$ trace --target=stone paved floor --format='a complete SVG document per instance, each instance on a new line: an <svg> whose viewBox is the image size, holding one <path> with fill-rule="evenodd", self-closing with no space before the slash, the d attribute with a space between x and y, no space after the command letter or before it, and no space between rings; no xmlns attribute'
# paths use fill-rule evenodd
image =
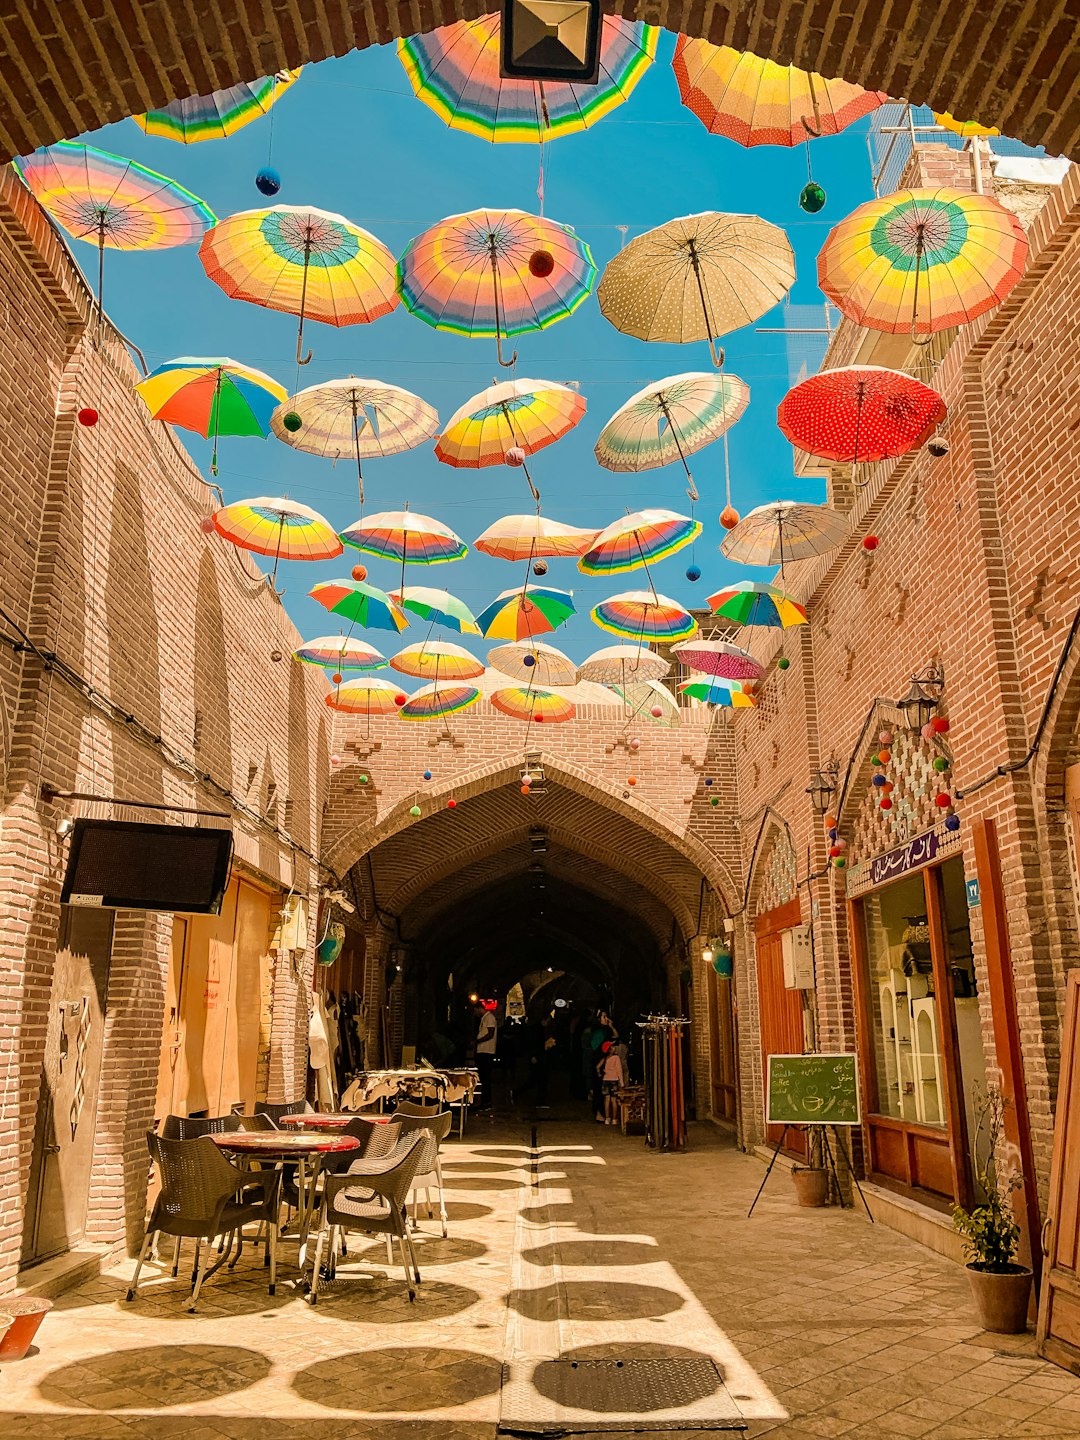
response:
<svg viewBox="0 0 1080 1440"><path fill-rule="evenodd" d="M247 1251L235 1273L213 1277L195 1316L186 1313L183 1286L154 1270L135 1304L124 1303L126 1265L63 1297L41 1330L37 1352L0 1372L0 1436L187 1437L191 1440L321 1435L369 1440L495 1440L499 1418L502 1362L516 1354L713 1356L753 1435L788 1440L843 1436L858 1440L924 1436L939 1440L995 1440L999 1437L1080 1437L1080 1380L1034 1357L1033 1342L989 1337L974 1324L964 1274L949 1262L851 1212L799 1210L785 1176L774 1176L752 1220L744 1217L763 1170L704 1125L692 1129L692 1150L683 1156L652 1155L637 1141L592 1124L543 1123L539 1164L532 1166L529 1127L479 1123L445 1151L452 1235L443 1242L431 1221L421 1220L422 1292L410 1306L401 1279L383 1269L384 1247L355 1238L349 1261L370 1278L338 1279L313 1311L286 1280L270 1300L262 1268ZM283 1246L283 1275L295 1274L295 1246ZM689 1440L716 1433L679 1428Z"/></svg>

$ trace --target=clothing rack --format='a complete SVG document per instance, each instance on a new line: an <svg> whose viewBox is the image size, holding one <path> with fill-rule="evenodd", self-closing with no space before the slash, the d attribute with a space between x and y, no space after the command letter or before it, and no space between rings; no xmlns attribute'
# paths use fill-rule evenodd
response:
<svg viewBox="0 0 1080 1440"><path fill-rule="evenodd" d="M689 1023L687 1018L653 1014L637 1024L642 1032L646 1098L646 1143L649 1148L670 1151L685 1149L686 1144L686 1118L683 1057L683 1030Z"/></svg>

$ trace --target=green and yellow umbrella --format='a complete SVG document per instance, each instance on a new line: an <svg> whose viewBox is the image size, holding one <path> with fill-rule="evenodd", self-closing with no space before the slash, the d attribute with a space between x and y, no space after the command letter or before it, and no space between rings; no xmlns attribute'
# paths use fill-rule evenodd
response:
<svg viewBox="0 0 1080 1440"><path fill-rule="evenodd" d="M461 634L479 635L481 631L476 619L467 605L457 597L444 590L431 587L409 586L391 592L390 598L402 608L430 622L453 630Z"/></svg>
<svg viewBox="0 0 1080 1440"><path fill-rule="evenodd" d="M468 709L479 700L481 692L477 686L460 682L431 683L415 691L400 708L399 713L404 720L421 720L441 718Z"/></svg>
<svg viewBox="0 0 1080 1440"><path fill-rule="evenodd" d="M267 437L273 410L287 396L284 387L262 372L226 357L181 357L165 363L134 387L155 419L176 425L213 440L211 473L217 475L217 446L220 435Z"/></svg>
<svg viewBox="0 0 1080 1440"><path fill-rule="evenodd" d="M342 553L343 546L330 525L317 511L284 497L261 497L227 504L215 512L212 518L213 527L221 536L240 548L265 556L272 556L274 562L271 581L275 580L279 562L283 559L310 561L332 558Z"/></svg>
<svg viewBox="0 0 1080 1440"><path fill-rule="evenodd" d="M511 641L526 640L555 630L576 612L571 592L534 585L526 585L504 591L477 616L477 623L486 638Z"/></svg>
<svg viewBox="0 0 1080 1440"><path fill-rule="evenodd" d="M787 628L808 623L805 607L771 583L745 580L738 582L707 597L707 602L714 615L738 625Z"/></svg>
<svg viewBox="0 0 1080 1440"><path fill-rule="evenodd" d="M160 109L131 117L147 135L170 139L187 144L228 137L253 121L265 115L301 74L300 68L280 70L275 75L236 85L208 94L174 101Z"/></svg>
<svg viewBox="0 0 1080 1440"><path fill-rule="evenodd" d="M308 594L330 612L349 620L354 626L402 631L409 623L408 617L397 602L381 589L367 583L350 580L334 580L318 583Z"/></svg>

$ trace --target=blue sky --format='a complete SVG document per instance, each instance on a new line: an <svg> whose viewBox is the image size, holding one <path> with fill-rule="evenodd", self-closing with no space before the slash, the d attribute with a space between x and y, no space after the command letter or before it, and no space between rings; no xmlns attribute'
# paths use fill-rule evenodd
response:
<svg viewBox="0 0 1080 1440"><path fill-rule="evenodd" d="M829 192L826 210L811 218L797 207L806 172L805 149L744 148L711 134L681 105L670 62L675 36L662 32L657 59L628 102L590 130L546 145L546 215L570 226L589 244L600 271L627 238L673 217L703 210L757 213L785 229L796 251L797 279L790 298L795 305L820 305L815 258L831 226L872 193L864 123L812 145L814 176ZM536 210L537 147L491 144L450 129L414 97L392 46L308 66L274 111L273 162L283 180L279 201L337 211L376 234L396 255L420 231L444 216L483 206ZM623 476L600 469L591 450L606 419L632 392L666 375L710 367L707 345L648 345L614 331L591 297L574 316L542 332L517 337L518 375L578 383L589 410L575 431L535 457L532 466L548 516L570 523L600 527L630 509L653 505L686 512L685 476L679 466ZM163 252L108 255L105 306L120 328L143 349L151 368L178 355L229 355L264 370L292 389L296 319L228 298L205 277L194 246ZM427 398L445 421L466 398L500 378L492 342L436 333L400 308L372 325L338 329L309 323L304 338L315 352L300 385L351 374L397 383ZM751 405L730 436L733 502L742 513L771 498L824 499L820 482L793 478L791 448L776 429L776 407L789 385L784 336L758 333L751 327L726 337L728 368L750 384ZM530 509L520 470L451 470L426 447L365 466L368 511L400 508L404 502L449 524L469 543L498 516ZM254 174L267 160L271 123L263 118L228 139L189 146L145 136L131 121L107 127L87 139L173 177L204 198L219 215L268 205L255 189ZM285 493L320 510L339 529L356 519L359 509L353 468L297 453L273 439L224 439L218 477L228 500ZM724 503L723 448L717 442L693 461L704 532L694 549L702 580L687 581L688 549L653 568L656 588L688 605L701 605L717 584L746 574L720 557L718 514ZM340 628L306 593L317 581L343 576L361 559L375 584L396 584L396 568L348 549L337 561L283 565L284 604L307 639ZM603 596L645 584L642 572L606 578L584 577L572 561L551 561L548 582L574 591L579 614L549 639L577 659L614 639L592 626L587 611ZM464 561L410 571L409 582L449 588L476 610L522 578L522 568L472 552ZM210 452L201 438L178 432L206 473ZM366 637L391 654L395 638L387 631ZM81 263L90 267L92 250L76 244ZM780 309L758 325L783 325ZM405 636L420 638L427 628L419 621ZM480 655L489 643L469 640Z"/></svg>

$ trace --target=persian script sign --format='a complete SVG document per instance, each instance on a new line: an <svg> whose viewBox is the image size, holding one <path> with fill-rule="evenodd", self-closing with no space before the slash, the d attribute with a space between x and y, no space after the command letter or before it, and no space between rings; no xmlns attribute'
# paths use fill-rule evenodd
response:
<svg viewBox="0 0 1080 1440"><path fill-rule="evenodd" d="M872 886L877 886L933 861L939 852L940 836L936 830L931 830L913 838L905 845L874 858L869 863L869 881Z"/></svg>
<svg viewBox="0 0 1080 1440"><path fill-rule="evenodd" d="M861 1121L856 1056L852 1054L811 1054L807 1055L768 1055L767 1060L766 1101L767 1123L772 1124L803 1125L814 1124L855 1126Z"/></svg>

